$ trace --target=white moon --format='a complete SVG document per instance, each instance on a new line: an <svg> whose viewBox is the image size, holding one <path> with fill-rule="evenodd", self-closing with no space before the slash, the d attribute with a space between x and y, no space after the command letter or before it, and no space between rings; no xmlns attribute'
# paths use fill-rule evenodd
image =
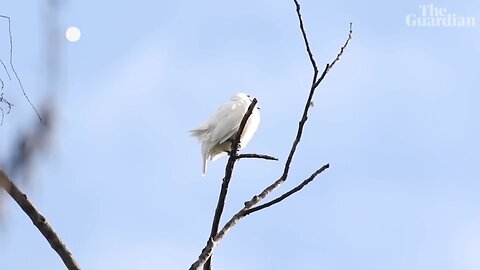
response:
<svg viewBox="0 0 480 270"><path fill-rule="evenodd" d="M80 29L74 26L70 26L66 31L66 37L69 42L76 42L80 39L81 35Z"/></svg>

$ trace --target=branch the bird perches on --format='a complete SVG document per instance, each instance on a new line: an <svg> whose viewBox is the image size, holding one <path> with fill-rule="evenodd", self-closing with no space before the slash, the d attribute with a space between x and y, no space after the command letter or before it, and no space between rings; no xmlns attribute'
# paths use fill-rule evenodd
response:
<svg viewBox="0 0 480 270"><path fill-rule="evenodd" d="M298 145L301 139L304 127L308 117L308 112L311 107L315 91L327 74L342 56L352 37L352 23L349 24L349 28L348 37L334 60L326 65L319 77L319 71L308 40L300 10L301 8L298 1L294 0L299 25L309 59L313 69L313 76L311 85L309 95L306 101L302 116L300 120L296 135L285 163L282 175L277 180L251 199L244 203L244 207L240 210L218 231L219 223L225 202L225 200L234 165L235 160L240 158L253 157L259 158L263 155L251 154L244 154L237 155L238 145L238 140L233 143L230 153L230 157L227 163L225 176L223 180L219 198L209 239L198 258L189 268L191 270L199 269L203 264L203 270L211 270L211 257L216 246L237 223L241 219L253 213L272 206L282 201L297 192L310 183L321 173L330 167L327 163L314 172L306 179L292 189L272 200L257 206L255 206L274 190L279 187L287 180L290 167L292 161ZM256 100L252 104L243 119L236 137L238 139L250 114ZM273 159L264 156L262 158L269 159Z"/></svg>

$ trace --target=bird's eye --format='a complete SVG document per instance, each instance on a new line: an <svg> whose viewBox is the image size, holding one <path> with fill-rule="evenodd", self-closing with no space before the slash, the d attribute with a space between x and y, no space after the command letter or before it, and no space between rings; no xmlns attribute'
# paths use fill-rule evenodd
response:
<svg viewBox="0 0 480 270"><path fill-rule="evenodd" d="M248 93L247 96L248 98L252 98L251 97Z"/></svg>

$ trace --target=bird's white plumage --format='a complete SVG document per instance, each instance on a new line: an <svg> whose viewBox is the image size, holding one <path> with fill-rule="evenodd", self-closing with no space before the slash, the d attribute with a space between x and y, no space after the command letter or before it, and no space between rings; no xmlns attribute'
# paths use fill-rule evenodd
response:
<svg viewBox="0 0 480 270"><path fill-rule="evenodd" d="M241 122L253 99L247 94L243 93L239 93L234 96L225 104L218 108L206 123L197 128L190 130L192 136L196 137L202 144L201 149L203 161L202 170L203 176L206 172L208 159L215 160L224 155L230 150L233 138L238 130ZM252 112L246 124L240 140L240 148L245 147L251 139L256 131L260 122L260 117L259 108L257 105Z"/></svg>

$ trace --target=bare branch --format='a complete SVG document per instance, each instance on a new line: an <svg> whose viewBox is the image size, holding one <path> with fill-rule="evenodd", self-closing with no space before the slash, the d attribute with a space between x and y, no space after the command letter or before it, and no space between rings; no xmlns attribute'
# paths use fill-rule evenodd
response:
<svg viewBox="0 0 480 270"><path fill-rule="evenodd" d="M308 178L294 188L271 201L257 206L249 209L244 209L246 210L241 213L244 213L242 217L261 210L265 208L269 207L282 201L300 190L314 180L316 176L323 172L325 170L329 168L329 164L326 164L316 171Z"/></svg>
<svg viewBox="0 0 480 270"><path fill-rule="evenodd" d="M308 55L314 71L310 92L305 105L302 117L299 124L296 137L293 143L289 154L286 161L283 174L279 180L281 180L277 186L278 187L287 178L291 163L298 144L300 141L302 134L304 125L308 118L308 111L311 106L312 101L315 90L318 84L316 84L318 73L318 69L311 49L309 43L303 22L300 5L298 1L294 0L296 8L296 13L299 21L299 25Z"/></svg>
<svg viewBox="0 0 480 270"><path fill-rule="evenodd" d="M318 74L318 69L311 49L309 45L309 43L306 32L304 26L302 17L301 12L301 8L299 3L297 0L293 0L296 6L296 12L298 19L300 28L302 35L306 48L310 61L314 70L314 78L316 78L316 74Z"/></svg>
<svg viewBox="0 0 480 270"><path fill-rule="evenodd" d="M260 159L271 160L278 161L278 158L269 155L259 154L240 154L236 156L237 161L238 160L244 158L255 158Z"/></svg>
<svg viewBox="0 0 480 270"><path fill-rule="evenodd" d="M7 19L8 23L9 38L10 46L10 56L9 60L10 66L20 87L25 98L37 115L38 119L42 122L43 122L42 118L40 114L27 95L19 76L17 73L13 64L13 39L11 29L11 22L10 17L4 15L0 15L0 18L4 18ZM7 71L7 73L10 79L10 76Z"/></svg>
<svg viewBox="0 0 480 270"><path fill-rule="evenodd" d="M333 67L343 54L345 49L348 45L350 41L352 38L352 31L353 33L352 27L352 23L350 23L349 26L349 33L347 38L343 46L341 47L339 52L334 60L329 64L327 64L319 79L314 83L315 88L316 87L322 82L326 75L330 70Z"/></svg>
<svg viewBox="0 0 480 270"><path fill-rule="evenodd" d="M29 201L26 195L21 192L18 188L8 177L3 170L0 169L0 187L4 188L7 192L16 202L29 217L37 228L42 234L63 261L68 270L80 270L79 266L72 254L66 246L58 236L54 230L46 220L44 216L40 214L33 204Z"/></svg>
<svg viewBox="0 0 480 270"><path fill-rule="evenodd" d="M6 72L9 79L10 81L11 79L10 73L9 73L7 68L3 61L0 59L0 63L1 63L5 71Z"/></svg>
<svg viewBox="0 0 480 270"><path fill-rule="evenodd" d="M324 165L295 188L275 199L269 202L253 208L257 203L266 198L267 195L277 188L287 180L290 167L293 157L300 142L305 124L308 118L308 112L312 104L313 97L316 89L323 80L333 65L339 60L345 49L351 39L352 31L352 25L350 22L350 28L347 40L340 50L337 56L331 64L327 64L319 79L318 77L319 71L308 41L300 10L300 5L298 1L294 0L295 6L300 28L308 55L314 72L310 89L309 95L306 101L302 116L298 126L297 133L285 163L283 172L280 178L266 188L259 194L254 196L250 201L246 202L243 208L232 217L216 235L212 234L197 260L191 265L190 270L198 269L204 264L204 270L210 270L210 258L215 248L224 237L228 233L230 229L234 227L238 221L249 214L276 204L287 198L300 190L316 178L316 176L328 168L329 164Z"/></svg>
<svg viewBox="0 0 480 270"><path fill-rule="evenodd" d="M225 172L225 176L223 179L218 201L213 220L211 229L210 238L214 237L217 234L220 221L223 211L225 203L229 185L233 171L234 165L237 158L236 156L239 148L240 138L242 134L248 119L252 113L257 103L257 99L254 98L247 110L240 124L239 128L233 141L231 147L229 154L229 158L226 167ZM204 269L210 269L211 259L207 257L208 261L205 265Z"/></svg>
<svg viewBox="0 0 480 270"><path fill-rule="evenodd" d="M299 191L304 187L314 180L317 175L318 175L328 168L329 168L329 164L326 164L316 171L308 178L296 187L275 199L267 203L258 206L250 209L253 200L257 202L264 198L259 195L254 197L249 203L245 203L245 206L230 219L218 233L215 237L211 237L208 241L197 261L191 265L190 270L194 270L199 268L211 255L218 244L235 225L243 218L250 214L271 206L280 202L295 193Z"/></svg>
<svg viewBox="0 0 480 270"><path fill-rule="evenodd" d="M3 97L3 93L1 93L0 96L0 109L1 115L0 126L3 125L3 124L5 113L4 109L1 106L2 103L6 104L8 108L6 114L10 113L11 109L13 105L13 104L8 101ZM2 90L3 88L3 81L1 81L2 83Z"/></svg>
<svg viewBox="0 0 480 270"><path fill-rule="evenodd" d="M330 69L333 67L343 54L345 49L348 45L350 41L352 38L352 32L353 32L352 28L352 24L350 21L349 28L349 32L348 37L344 44L340 49L340 51L337 55L335 59L330 63L329 68Z"/></svg>
<svg viewBox="0 0 480 270"><path fill-rule="evenodd" d="M1 116L0 125L1 127L3 124L5 114L3 109L4 108L0 107Z"/></svg>
<svg viewBox="0 0 480 270"><path fill-rule="evenodd" d="M10 112L13 105L12 103L11 103L3 97L3 93L1 93L0 96L0 104L3 103L5 103L7 105L8 109L7 114Z"/></svg>

